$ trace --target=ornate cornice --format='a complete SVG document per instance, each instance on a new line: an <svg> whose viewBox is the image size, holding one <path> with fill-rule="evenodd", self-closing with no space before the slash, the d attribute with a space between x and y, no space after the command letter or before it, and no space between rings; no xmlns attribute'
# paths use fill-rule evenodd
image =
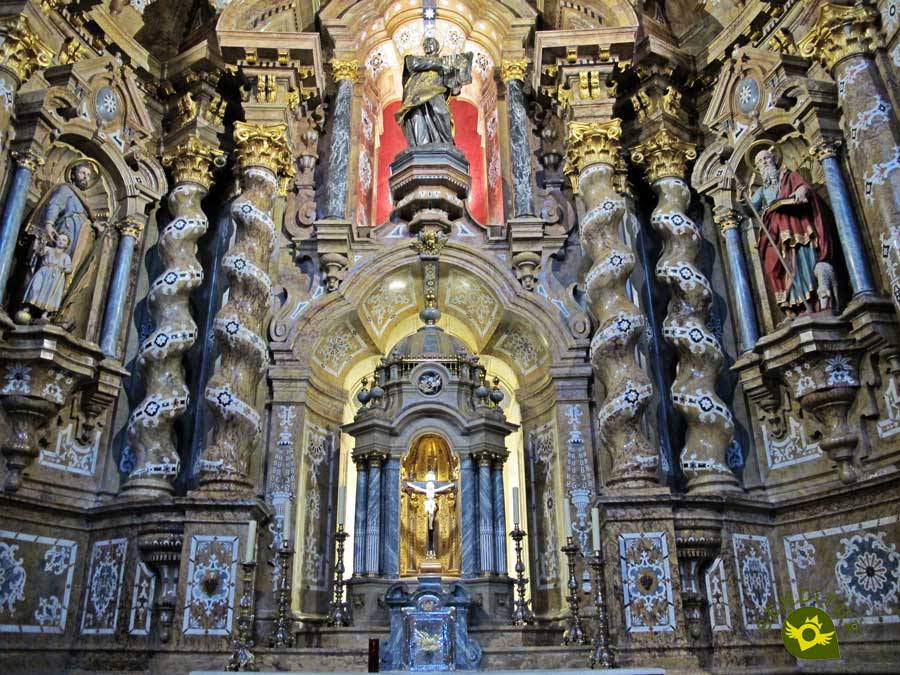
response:
<svg viewBox="0 0 900 675"><path fill-rule="evenodd" d="M670 177L685 179L688 171L688 163L697 157L696 145L681 140L665 129L662 129L645 142L634 148L631 154L632 161L646 168L648 178L652 183L662 178Z"/></svg>
<svg viewBox="0 0 900 675"><path fill-rule="evenodd" d="M604 163L615 167L620 154L621 121L617 117L607 121L577 122L569 122L567 131L566 152L567 161L565 172L570 175L579 173L588 166L598 163Z"/></svg>
<svg viewBox="0 0 900 675"><path fill-rule="evenodd" d="M519 59L503 59L501 63L501 78L504 83L514 80L525 80L529 62L527 58Z"/></svg>
<svg viewBox="0 0 900 675"><path fill-rule="evenodd" d="M798 43L800 55L818 60L831 71L837 63L850 56L871 53L881 44L881 37L878 25L879 13L870 0L859 0L856 4L849 6L830 4L823 5L816 23L805 37Z"/></svg>
<svg viewBox="0 0 900 675"><path fill-rule="evenodd" d="M332 68L333 76L336 81L348 80L352 82L357 79L359 68L359 63L358 59L342 60L334 58L330 61Z"/></svg>
<svg viewBox="0 0 900 675"><path fill-rule="evenodd" d="M24 16L16 15L0 18L0 35L4 39L0 48L0 68L4 68L13 74L21 83L26 81L36 69L46 68L51 64L53 52L40 41L31 30L28 20Z"/></svg>
<svg viewBox="0 0 900 675"><path fill-rule="evenodd" d="M267 169L277 176L293 176L295 172L291 159L291 153L287 138L287 124L264 125L236 122L234 132L237 159L242 170L251 167L259 167Z"/></svg>
<svg viewBox="0 0 900 675"><path fill-rule="evenodd" d="M163 165L171 170L173 179L173 185L188 183L195 183L209 189L212 179L212 166L220 167L225 165L225 157L223 152L207 144L195 137L189 137L186 141L166 153L163 158Z"/></svg>

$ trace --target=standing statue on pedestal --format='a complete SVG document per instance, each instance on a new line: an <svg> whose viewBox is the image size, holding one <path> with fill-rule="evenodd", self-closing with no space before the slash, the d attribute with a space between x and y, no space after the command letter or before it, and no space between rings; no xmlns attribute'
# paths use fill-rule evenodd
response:
<svg viewBox="0 0 900 675"><path fill-rule="evenodd" d="M782 167L780 158L771 146L759 151L753 158L753 163L762 180L762 186L752 193L750 204L761 230L758 236L758 249L765 277L778 305L789 318L804 313L834 309L836 302L836 281L831 261L834 248L832 234L833 230L830 211L811 185L800 173Z"/></svg>
<svg viewBox="0 0 900 675"><path fill-rule="evenodd" d="M454 145L453 120L448 98L459 94L462 87L472 81L472 66L473 56L471 52L449 56L439 56L440 46L436 38L428 37L423 42L424 56L408 55L404 61L402 106L395 116L404 133L410 147L437 144Z"/></svg>
<svg viewBox="0 0 900 675"><path fill-rule="evenodd" d="M98 234L103 230L85 203L85 192L97 184L100 178L99 166L92 160L82 159L70 163L65 172L68 182L56 186L38 205L26 231L34 237L29 258L29 277L23 297L23 308L16 313L16 322L27 325L33 320L32 309L41 310L39 321L45 323L66 304L67 298L84 278L85 273L96 253L95 230Z"/></svg>

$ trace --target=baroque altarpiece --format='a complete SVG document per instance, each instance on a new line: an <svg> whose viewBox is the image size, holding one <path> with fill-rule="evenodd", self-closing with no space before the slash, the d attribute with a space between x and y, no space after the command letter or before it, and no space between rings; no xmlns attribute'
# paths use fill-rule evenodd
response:
<svg viewBox="0 0 900 675"><path fill-rule="evenodd" d="M842 657L827 672L894 672L900 621L900 3L895 0L580 0L0 0L0 669L6 673L151 672L230 669L360 671L372 637L382 640L382 665L421 669L442 659L459 668L548 670L611 664L688 673L806 672L782 644L781 629L792 609L813 604L833 617Z"/></svg>

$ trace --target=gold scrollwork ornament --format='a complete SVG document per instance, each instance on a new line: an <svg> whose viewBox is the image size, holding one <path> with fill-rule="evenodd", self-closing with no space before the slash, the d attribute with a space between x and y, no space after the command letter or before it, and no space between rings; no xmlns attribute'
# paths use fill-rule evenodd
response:
<svg viewBox="0 0 900 675"><path fill-rule="evenodd" d="M501 63L501 78L504 83L514 80L525 80L529 62L527 58L519 59L503 59Z"/></svg>
<svg viewBox="0 0 900 675"><path fill-rule="evenodd" d="M21 83L26 81L32 75L35 70L48 67L52 63L53 52L43 44L39 38L32 32L28 20L22 15L13 16L0 18L0 35L3 39L0 49L0 66L11 72Z"/></svg>
<svg viewBox="0 0 900 675"><path fill-rule="evenodd" d="M822 5L817 22L805 37L798 43L800 55L818 60L830 70L840 61L850 56L874 52L881 45L881 36L878 26L879 13L872 0L865 0L849 6L832 4Z"/></svg>
<svg viewBox="0 0 900 675"><path fill-rule="evenodd" d="M225 156L223 152L207 144L195 137L189 137L187 140L168 152L163 157L163 165L172 171L173 180L175 185L186 183L195 183L209 189L212 179L212 167L222 167L225 163Z"/></svg>
<svg viewBox="0 0 900 675"><path fill-rule="evenodd" d="M657 134L635 148L631 156L635 163L646 167L648 179L653 182L662 178L669 177L684 179L687 174L688 163L697 157L696 145L680 140L665 129L661 129Z"/></svg>

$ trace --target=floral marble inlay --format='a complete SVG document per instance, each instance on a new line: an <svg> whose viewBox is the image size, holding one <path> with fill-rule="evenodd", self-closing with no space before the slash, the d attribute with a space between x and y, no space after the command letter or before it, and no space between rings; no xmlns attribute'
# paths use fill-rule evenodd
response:
<svg viewBox="0 0 900 675"><path fill-rule="evenodd" d="M114 634L117 625L127 547L126 538L98 541L93 545L81 624L81 634Z"/></svg>
<svg viewBox="0 0 900 675"><path fill-rule="evenodd" d="M898 596L900 592L900 555L897 551L897 543L900 538L900 517L893 515L863 522L837 526L788 536L784 538L788 574L795 603L799 603L804 594L817 593L821 596L837 595L847 608L835 617L836 624L851 623L900 623Z"/></svg>
<svg viewBox="0 0 900 675"><path fill-rule="evenodd" d="M57 434L55 449L42 449L39 458L39 463L44 466L79 475L94 476L102 431L98 429L91 436L90 442L85 444L78 441L75 436L74 425L70 423Z"/></svg>
<svg viewBox="0 0 900 675"><path fill-rule="evenodd" d="M458 311L469 320L479 336L484 337L494 323L499 307L499 303L493 294L481 284L474 281L469 277L450 272L447 285L446 300L447 307Z"/></svg>
<svg viewBox="0 0 900 675"><path fill-rule="evenodd" d="M748 534L733 534L734 558L744 626L749 630L763 630L779 628L781 624L781 619L770 546L767 537Z"/></svg>
<svg viewBox="0 0 900 675"><path fill-rule="evenodd" d="M363 303L363 313L368 320L368 324L376 336L380 337L391 323L404 311L415 308L415 302L414 285L409 273L385 278L381 283L366 299Z"/></svg>
<svg viewBox="0 0 900 675"><path fill-rule="evenodd" d="M183 621L183 631L185 635L230 635L232 630L235 586L237 578L238 536L193 535L191 543Z"/></svg>
<svg viewBox="0 0 900 675"><path fill-rule="evenodd" d="M322 338L313 353L313 360L325 370L333 375L338 376L352 359L357 355L366 350L366 344L355 328L346 322L343 326L339 326L331 333Z"/></svg>
<svg viewBox="0 0 900 675"><path fill-rule="evenodd" d="M662 532L628 533L619 535L621 573L625 610L625 624L627 632L645 632L674 631L676 623L666 533Z"/></svg>
<svg viewBox="0 0 900 675"><path fill-rule="evenodd" d="M74 541L4 530L0 530L0 632L45 633L61 634L65 631L70 603L70 597L76 561L77 545Z"/></svg>
<svg viewBox="0 0 900 675"><path fill-rule="evenodd" d="M521 325L514 325L497 340L495 346L496 350L508 356L524 375L528 375L542 362L544 351L538 340Z"/></svg>
<svg viewBox="0 0 900 675"><path fill-rule="evenodd" d="M803 425L793 417L787 417L788 429L782 438L776 438L771 432L766 424L761 424L760 429L763 439L767 462L770 469L780 469L822 457L823 455L818 444L809 440Z"/></svg>
<svg viewBox="0 0 900 675"><path fill-rule="evenodd" d="M557 457L553 423L549 422L529 432L529 443L531 460L541 478L538 482L540 494L539 499L538 526L540 533L540 545L535 553L537 560L537 589L555 588L559 581L559 542L556 529L555 504L552 494L552 488L555 483L554 471Z"/></svg>

